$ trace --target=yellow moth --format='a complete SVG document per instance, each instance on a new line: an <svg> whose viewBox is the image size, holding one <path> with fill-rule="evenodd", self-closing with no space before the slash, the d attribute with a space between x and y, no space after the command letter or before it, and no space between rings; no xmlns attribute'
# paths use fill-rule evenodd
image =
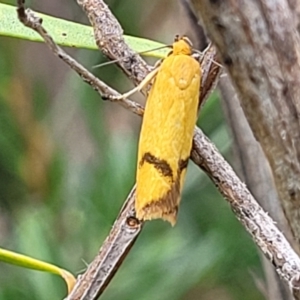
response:
<svg viewBox="0 0 300 300"><path fill-rule="evenodd" d="M175 225L180 198L192 145L193 132L197 117L201 72L200 64L192 56L192 45L185 36L176 40L173 44L172 50L155 72L154 81L147 100L143 119L139 142L136 182L136 199L135 206L137 219L148 220L161 218Z"/></svg>

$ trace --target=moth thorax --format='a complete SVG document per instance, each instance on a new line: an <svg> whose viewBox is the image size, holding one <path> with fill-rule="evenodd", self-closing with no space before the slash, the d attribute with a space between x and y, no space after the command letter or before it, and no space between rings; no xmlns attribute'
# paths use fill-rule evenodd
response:
<svg viewBox="0 0 300 300"><path fill-rule="evenodd" d="M192 48L190 43L184 39L181 39L173 43L173 55L181 55L179 54L187 55L191 55L192 53Z"/></svg>

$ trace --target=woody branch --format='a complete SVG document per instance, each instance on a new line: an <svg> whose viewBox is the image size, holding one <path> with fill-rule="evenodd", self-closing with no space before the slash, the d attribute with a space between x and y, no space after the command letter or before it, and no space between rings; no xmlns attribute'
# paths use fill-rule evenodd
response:
<svg viewBox="0 0 300 300"><path fill-rule="evenodd" d="M197 165L205 171L215 184L231 206L236 216L251 235L258 246L268 259L272 262L280 276L289 283L292 289L298 291L300 271L300 262L298 257L292 249L287 241L274 224L271 218L262 209L257 203L246 187L240 180L212 143L207 139L199 128L196 127L194 137L191 158ZM106 54L126 62L126 58L124 54L128 53L128 48L123 39L121 30L114 32L110 31L110 26L114 26L117 28L120 26L105 4L100 0L78 0L79 5L81 5L86 12L95 31L95 38L98 45ZM144 63L139 56L134 56L134 60L129 59L131 62L129 70L125 67L129 64L119 65L135 82L139 82L147 73ZM96 299L98 293L88 298L83 295L90 284L85 279L89 277L94 278L90 267L86 273L81 276L73 291L67 299ZM37 31L41 24L37 22L29 23L25 12L22 17L19 10L23 23ZM102 87L95 88L96 83L94 79L90 81L90 75L86 74L82 77L101 94ZM118 41L117 46L111 46L114 41ZM128 207L133 211L133 201ZM75 68L75 70L82 75L81 71ZM108 89L114 94L117 93L111 89ZM75 293L81 291L81 296ZM117 47L118 51L113 47Z"/></svg>

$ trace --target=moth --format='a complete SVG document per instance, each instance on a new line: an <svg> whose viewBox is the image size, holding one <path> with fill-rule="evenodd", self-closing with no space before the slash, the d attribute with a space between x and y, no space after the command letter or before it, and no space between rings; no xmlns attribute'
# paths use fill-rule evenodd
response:
<svg viewBox="0 0 300 300"><path fill-rule="evenodd" d="M153 83L148 96L145 108L139 140L136 180L136 199L135 203L136 217L141 220L148 220L161 218L175 225L180 199L192 146L193 131L197 119L201 76L201 65L192 55L193 51L192 45L186 36L175 39L170 53L154 71L148 75L138 87L121 96L125 99L134 92L141 89L151 80Z"/></svg>
<svg viewBox="0 0 300 300"><path fill-rule="evenodd" d="M193 131L197 119L201 73L200 63L192 55L192 45L186 37L181 37L173 43L173 49L158 68L146 103L139 141L137 170L136 177L136 199L135 206L137 219L148 220L161 218L175 225L180 199L192 146Z"/></svg>

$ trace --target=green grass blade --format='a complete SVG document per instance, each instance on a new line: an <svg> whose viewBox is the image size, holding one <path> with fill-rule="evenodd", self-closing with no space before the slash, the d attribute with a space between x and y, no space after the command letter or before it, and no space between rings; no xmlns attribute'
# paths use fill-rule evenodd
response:
<svg viewBox="0 0 300 300"><path fill-rule="evenodd" d="M98 49L94 40L93 29L89 26L57 18L40 13L38 14L43 20L43 25L59 45L70 47L90 49ZM37 42L43 42L42 38L34 31L26 27L18 20L17 16L16 7L4 4L0 4L0 36L6 36L29 40ZM125 40L135 52L140 52L150 51L142 55L158 57L161 58L166 56L169 51L168 49L163 49L152 51L149 50L164 46L163 44L145 39L129 36L125 36Z"/></svg>
<svg viewBox="0 0 300 300"><path fill-rule="evenodd" d="M15 265L29 269L31 269L45 272L50 273L61 276L66 282L68 287L68 291L70 292L75 284L76 280L73 275L69 272L56 266L49 263L47 263L31 257L14 252L0 248L0 261Z"/></svg>

